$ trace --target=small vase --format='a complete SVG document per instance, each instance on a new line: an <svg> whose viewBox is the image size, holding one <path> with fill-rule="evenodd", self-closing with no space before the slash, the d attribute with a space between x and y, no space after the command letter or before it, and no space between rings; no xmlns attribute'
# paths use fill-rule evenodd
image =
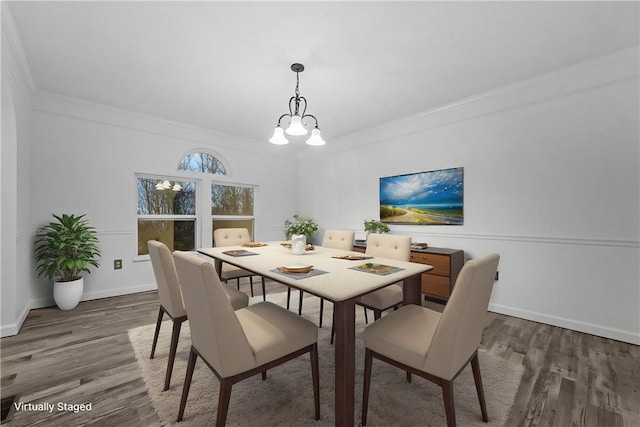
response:
<svg viewBox="0 0 640 427"><path fill-rule="evenodd" d="M304 235L299 234L295 234L291 236L292 246L291 245L292 254L299 255L301 255L305 253L306 241L306 236Z"/></svg>

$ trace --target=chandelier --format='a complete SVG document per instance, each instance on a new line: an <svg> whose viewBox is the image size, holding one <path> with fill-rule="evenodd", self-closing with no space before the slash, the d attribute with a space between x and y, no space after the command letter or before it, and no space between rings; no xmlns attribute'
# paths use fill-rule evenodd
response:
<svg viewBox="0 0 640 427"><path fill-rule="evenodd" d="M278 121L273 135L268 141L274 144L279 145L289 144L289 140L285 137L285 133L294 136L305 135L309 132L305 127L303 120L310 118L314 120L315 126L311 132L311 136L306 140L306 144L319 146L326 144L320 135L320 131L316 117L310 114L306 114L307 103L306 98L300 96L299 87L299 73L304 72L304 65L297 63L291 64L291 70L296 73L296 81L295 96L291 97L289 101L289 113L282 114ZM281 126L281 122L286 116L290 119L289 124L285 131ZM304 103L302 111L300 111L300 105L302 101Z"/></svg>

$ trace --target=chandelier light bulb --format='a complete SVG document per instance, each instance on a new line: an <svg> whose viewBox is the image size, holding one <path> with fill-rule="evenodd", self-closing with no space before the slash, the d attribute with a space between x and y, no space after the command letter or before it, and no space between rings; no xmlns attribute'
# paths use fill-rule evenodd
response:
<svg viewBox="0 0 640 427"><path fill-rule="evenodd" d="M320 133L320 129L316 127L312 130L311 135L307 141L305 142L309 145L316 146L320 146L325 144L326 143L322 138Z"/></svg>
<svg viewBox="0 0 640 427"><path fill-rule="evenodd" d="M289 126L286 130L287 134L296 136L300 135L304 135L308 133L307 129L304 128L301 117L298 115L293 115Z"/></svg>
<svg viewBox="0 0 640 427"><path fill-rule="evenodd" d="M273 135L269 140L270 143L278 145L285 145L289 143L284 134L284 131L282 127L278 126L277 126L274 131Z"/></svg>

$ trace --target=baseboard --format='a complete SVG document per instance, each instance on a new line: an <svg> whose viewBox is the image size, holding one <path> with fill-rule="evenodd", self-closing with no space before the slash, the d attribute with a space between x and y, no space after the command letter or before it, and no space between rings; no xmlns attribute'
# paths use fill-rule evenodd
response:
<svg viewBox="0 0 640 427"><path fill-rule="evenodd" d="M86 301L111 297L131 294L150 291L157 290L157 285L154 281L154 283L140 285L133 287L119 288L115 289L111 289L104 291L84 293L81 302Z"/></svg>
<svg viewBox="0 0 640 427"><path fill-rule="evenodd" d="M640 345L640 334L632 332L574 320L550 315L542 313L519 309L496 304L489 304L489 311L546 324L602 337L611 339L636 345Z"/></svg>
<svg viewBox="0 0 640 427"><path fill-rule="evenodd" d="M0 337L4 338L5 337L17 335L24 322L30 311L30 307L26 306L17 318L15 323L8 325L3 325L0 329Z"/></svg>
<svg viewBox="0 0 640 427"><path fill-rule="evenodd" d="M105 290L107 291L88 292L84 292L80 302L112 297L156 290L157 290L157 286L155 282L150 284L145 284L132 287L127 287ZM31 301L30 309L34 309L54 306L56 302L51 298L45 299Z"/></svg>

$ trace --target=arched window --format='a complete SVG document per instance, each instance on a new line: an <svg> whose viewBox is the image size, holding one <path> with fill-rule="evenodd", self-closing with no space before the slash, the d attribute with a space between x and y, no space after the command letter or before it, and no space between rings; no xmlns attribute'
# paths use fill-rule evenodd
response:
<svg viewBox="0 0 640 427"><path fill-rule="evenodd" d="M177 170L214 174L223 175L227 174L224 164L217 158L210 153L202 152L196 152L187 155L182 159Z"/></svg>

